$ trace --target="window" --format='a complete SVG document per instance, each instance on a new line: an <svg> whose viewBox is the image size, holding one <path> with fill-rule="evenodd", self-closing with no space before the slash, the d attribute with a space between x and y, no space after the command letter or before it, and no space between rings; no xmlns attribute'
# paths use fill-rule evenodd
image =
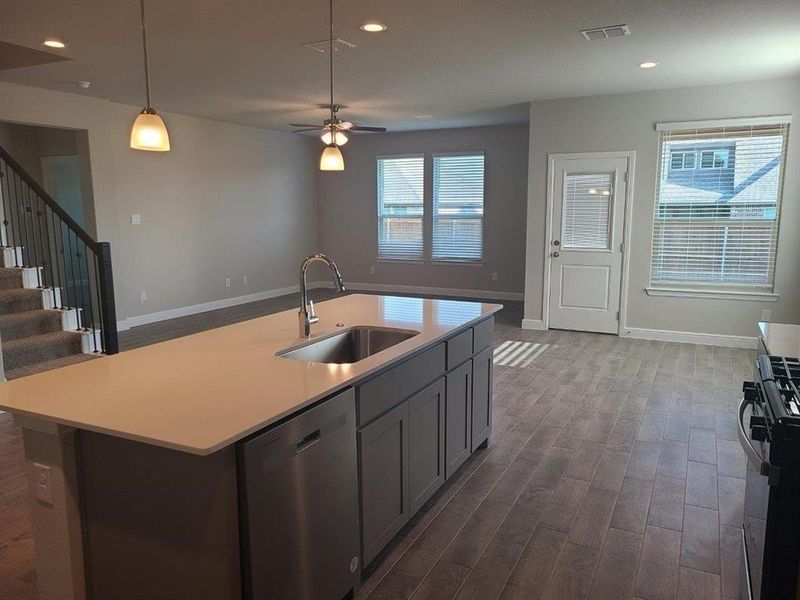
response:
<svg viewBox="0 0 800 600"><path fill-rule="evenodd" d="M597 173L595 174L567 174L564 183L563 209L561 242L564 249L609 249L610 240L612 185L613 173Z"/></svg>
<svg viewBox="0 0 800 600"><path fill-rule="evenodd" d="M670 168L674 170L683 169L694 169L696 160L696 151L673 151L670 156L671 156Z"/></svg>
<svg viewBox="0 0 800 600"><path fill-rule="evenodd" d="M712 150L704 150L700 152L700 168L705 169L728 168L729 149L714 149Z"/></svg>
<svg viewBox="0 0 800 600"><path fill-rule="evenodd" d="M727 121L715 126L715 122L671 124L659 124L660 161L652 244L651 281L654 285L679 283L772 287L777 245L783 174L788 128L788 117L771 118Z"/></svg>
<svg viewBox="0 0 800 600"><path fill-rule="evenodd" d="M479 262L483 259L484 164L484 153L433 155L433 218L432 257L434 261Z"/></svg>
<svg viewBox="0 0 800 600"><path fill-rule="evenodd" d="M423 256L423 226L424 204L423 183L424 159L422 155L416 156L377 158L377 203L378 225L378 254L380 258L407 260L421 260Z"/></svg>

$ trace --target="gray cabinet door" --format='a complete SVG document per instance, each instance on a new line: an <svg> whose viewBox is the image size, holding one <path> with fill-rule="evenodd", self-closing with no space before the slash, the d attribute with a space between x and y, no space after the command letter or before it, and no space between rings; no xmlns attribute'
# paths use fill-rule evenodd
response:
<svg viewBox="0 0 800 600"><path fill-rule="evenodd" d="M361 474L360 485L362 517L362 535L363 567L367 566L409 519L409 442L410 436L408 403L405 401L358 432L359 465Z"/></svg>
<svg viewBox="0 0 800 600"><path fill-rule="evenodd" d="M443 377L408 399L410 418L410 456L409 465L410 511L413 516L444 482L445 478L444 452L445 430L445 380Z"/></svg>
<svg viewBox="0 0 800 600"><path fill-rule="evenodd" d="M491 427L492 405L492 392L493 348L488 348L473 358L472 410L471 429L471 451L473 452L482 444L488 440Z"/></svg>
<svg viewBox="0 0 800 600"><path fill-rule="evenodd" d="M469 456L471 452L471 397L472 361L468 361L446 375L446 399L445 472L446 478L450 478Z"/></svg>

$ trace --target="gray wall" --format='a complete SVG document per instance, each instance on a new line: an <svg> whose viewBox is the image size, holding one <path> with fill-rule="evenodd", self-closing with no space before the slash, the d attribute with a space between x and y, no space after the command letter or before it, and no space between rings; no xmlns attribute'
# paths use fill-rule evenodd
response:
<svg viewBox="0 0 800 600"><path fill-rule="evenodd" d="M316 248L316 179L319 142L296 135L233 125L171 113L164 114L171 136L171 153L149 153L129 149L130 126L141 108L82 96L0 82L0 120L22 123L85 130L91 165L98 239L112 243L118 319L125 318L296 285L300 258ZM142 225L131 225L130 214L141 214ZM148 291L148 302L140 302L140 291ZM231 278L231 288L225 288L225 278ZM248 285L243 284L242 275L248 275Z"/></svg>
<svg viewBox="0 0 800 600"><path fill-rule="evenodd" d="M355 136L343 149L346 165L344 173L318 173L318 204L320 247L337 261L346 281L357 283L399 285L522 293L524 282L528 125L514 125ZM485 154L485 184L484 265L407 264L377 260L376 155L422 153L426 154L425 187L426 214L430 215L432 161L430 153L483 150ZM498 274L496 282L490 277L494 271ZM317 141L319 153L322 148Z"/></svg>
<svg viewBox="0 0 800 600"><path fill-rule="evenodd" d="M542 320L542 303L547 164L547 154L554 153L633 150L637 152L631 238L628 242L631 259L629 285L627 327L748 336L755 336L755 324L761 317L761 309L772 309L772 321L800 322L800 127L800 78L660 91L532 102L531 107L526 278L525 291L525 319ZM794 113L795 121L790 128L775 286L780 298L778 302L650 297L645 292L649 279L650 248L657 168L658 137L653 125L660 122L787 114Z"/></svg>

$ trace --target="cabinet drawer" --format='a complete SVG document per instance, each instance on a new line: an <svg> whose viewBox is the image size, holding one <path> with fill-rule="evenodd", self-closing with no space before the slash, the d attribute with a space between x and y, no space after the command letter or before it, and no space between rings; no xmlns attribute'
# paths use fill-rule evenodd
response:
<svg viewBox="0 0 800 600"><path fill-rule="evenodd" d="M442 375L445 370L445 344L442 343L416 356L364 383L357 387L357 420L360 427L395 406Z"/></svg>
<svg viewBox="0 0 800 600"><path fill-rule="evenodd" d="M453 369L463 363L470 358L472 354L473 338L473 332L471 328L446 341L447 349L447 370Z"/></svg>
<svg viewBox="0 0 800 600"><path fill-rule="evenodd" d="M473 329L474 332L472 353L477 354L486 348L490 347L493 343L494 331L494 317L489 317L489 318L476 324Z"/></svg>

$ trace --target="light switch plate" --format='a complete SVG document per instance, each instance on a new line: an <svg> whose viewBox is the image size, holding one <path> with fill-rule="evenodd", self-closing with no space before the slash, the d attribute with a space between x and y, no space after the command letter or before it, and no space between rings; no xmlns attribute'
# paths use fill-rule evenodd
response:
<svg viewBox="0 0 800 600"><path fill-rule="evenodd" d="M34 485L35 487L35 496L38 501L53 506L51 469L49 466L37 463L34 463L35 479Z"/></svg>
<svg viewBox="0 0 800 600"><path fill-rule="evenodd" d="M140 225L141 223L141 215L137 214L132 214L130 218L131 218L131 224L136 225Z"/></svg>

